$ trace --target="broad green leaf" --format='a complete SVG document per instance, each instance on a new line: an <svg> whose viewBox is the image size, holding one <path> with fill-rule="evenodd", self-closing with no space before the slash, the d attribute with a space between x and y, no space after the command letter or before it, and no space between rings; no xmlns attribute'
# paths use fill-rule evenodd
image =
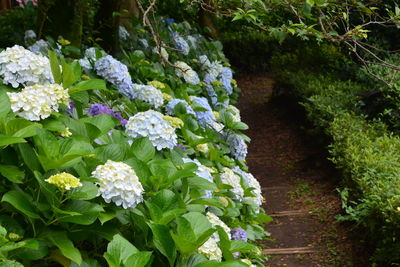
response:
<svg viewBox="0 0 400 267"><path fill-rule="evenodd" d="M127 240L119 234L118 234L113 237L113 238L111 242L110 241L107 247L107 251L104 255L104 257L107 261L108 265L111 267L120 267L129 257L138 252L137 248L133 245Z"/></svg>
<svg viewBox="0 0 400 267"><path fill-rule="evenodd" d="M36 130L38 135L34 137L35 142L38 147L40 147L41 151L49 158L55 158L59 156L59 144L56 137L50 132L46 130L38 128Z"/></svg>
<svg viewBox="0 0 400 267"><path fill-rule="evenodd" d="M105 81L100 79L91 79L89 80L80 82L68 89L70 94L82 91L89 90L105 90L107 89Z"/></svg>
<svg viewBox="0 0 400 267"><path fill-rule="evenodd" d="M58 84L61 84L62 80L61 70L60 69L60 65L57 56L55 52L51 50L48 50L48 52L50 63L52 74L53 74L54 82Z"/></svg>
<svg viewBox="0 0 400 267"><path fill-rule="evenodd" d="M127 267L145 267L150 260L151 258L152 252L146 251L141 251L132 255L126 260L124 265Z"/></svg>
<svg viewBox="0 0 400 267"><path fill-rule="evenodd" d="M155 149L153 145L150 140L146 137L142 137L144 138L139 138L134 141L131 147L131 150L134 155L140 160L144 162L147 162L153 158L155 154Z"/></svg>
<svg viewBox="0 0 400 267"><path fill-rule="evenodd" d="M99 214L105 210L98 204L87 201L79 200L70 200L66 205L62 207L63 210L71 212L75 212L80 214L82 215L70 216L66 217L61 215L59 221L66 222L70 222L83 225L88 225L92 223L97 219Z"/></svg>
<svg viewBox="0 0 400 267"><path fill-rule="evenodd" d="M59 248L62 254L69 259L80 265L82 261L82 258L80 253L78 249L74 247L74 246L73 242L69 239L66 232L60 231L55 231L49 230L46 235L46 238L54 245Z"/></svg>
<svg viewBox="0 0 400 267"><path fill-rule="evenodd" d="M203 178L199 177L192 177L188 178L188 183L190 187L196 188L200 190L216 190L218 189L216 185L213 183Z"/></svg>
<svg viewBox="0 0 400 267"><path fill-rule="evenodd" d="M0 165L0 171L1 175L8 179L10 181L14 183L22 183L25 176L25 172L17 167L12 165Z"/></svg>
<svg viewBox="0 0 400 267"><path fill-rule="evenodd" d="M19 191L13 190L12 190L3 195L1 202L7 202L10 204L25 215L31 218L36 219L40 218L33 204L31 199L25 194Z"/></svg>
<svg viewBox="0 0 400 267"><path fill-rule="evenodd" d="M18 137L9 136L1 134L0 135L0 146L6 146L12 144L20 143L24 143L27 141L24 138Z"/></svg>
<svg viewBox="0 0 400 267"><path fill-rule="evenodd" d="M17 118L7 122L6 129L6 133L11 136L25 138L33 136L37 134L36 129L38 128L42 128L42 125L38 123L33 123L29 121L22 118Z"/></svg>
<svg viewBox="0 0 400 267"><path fill-rule="evenodd" d="M92 199L96 197L98 193L98 188L94 183L85 181L83 183L82 181L82 186L74 189L69 193L69 197L72 199L84 200L88 200Z"/></svg>
<svg viewBox="0 0 400 267"><path fill-rule="evenodd" d="M64 88L68 88L80 78L78 77L76 77L75 74L74 70L71 64L69 64L65 61L63 59L62 64L62 71L63 81L62 79L63 86Z"/></svg>
<svg viewBox="0 0 400 267"><path fill-rule="evenodd" d="M206 216L198 212L190 212L182 216L189 221L196 236L196 238L197 238L205 232L210 229L211 229L211 225L209 221Z"/></svg>
<svg viewBox="0 0 400 267"><path fill-rule="evenodd" d="M17 146L21 156L26 166L28 166L30 170L35 171L39 171L41 168L41 166L36 154L32 147L28 144L27 143L23 144L18 144Z"/></svg>
<svg viewBox="0 0 400 267"><path fill-rule="evenodd" d="M147 223L152 231L153 235L153 241L154 245L160 252L162 254L168 259L170 266L173 266L175 259L177 255L176 251L176 247L174 241L171 236L171 235L167 226L153 223Z"/></svg>

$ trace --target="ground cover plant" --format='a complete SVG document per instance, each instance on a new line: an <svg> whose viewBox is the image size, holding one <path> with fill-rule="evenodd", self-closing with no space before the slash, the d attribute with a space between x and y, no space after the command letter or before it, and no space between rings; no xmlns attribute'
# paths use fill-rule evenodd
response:
<svg viewBox="0 0 400 267"><path fill-rule="evenodd" d="M206 39L186 24L172 23L159 18L158 23L163 42L176 47L167 51L158 49L150 33L138 23L130 33L121 27L120 38L124 40L121 57L115 58L99 47L87 47L80 58L69 58L71 48L68 40L60 39L56 42L35 39L35 31L25 32L26 47L17 45L6 48L0 52L0 74L1 78L0 101L0 172L1 176L0 255L3 266L52 266L56 263L67 266L262 266L264 259L260 247L254 242L267 236L262 223L270 220L261 207L263 199L259 182L248 171L245 161L249 139L240 131L248 127L240 121L240 111L233 105L239 92L228 63L222 52L220 43Z"/></svg>

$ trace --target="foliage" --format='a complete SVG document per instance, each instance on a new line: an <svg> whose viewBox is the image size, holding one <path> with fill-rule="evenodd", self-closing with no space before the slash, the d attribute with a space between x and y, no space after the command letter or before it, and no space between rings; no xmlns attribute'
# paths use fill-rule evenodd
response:
<svg viewBox="0 0 400 267"><path fill-rule="evenodd" d="M239 131L248 127L240 121L238 110L227 105L236 100L239 91L234 80L230 80L233 92L228 91L221 82L191 84L177 76L175 67L161 60L150 33L137 23L123 46L123 56L110 61L109 69L98 72L95 63L105 57L111 57L99 48L89 49L83 61L69 58L63 50L47 52L56 89L47 91L52 110L45 105L40 106L47 114L42 117L22 116L11 107L17 105L28 114L38 112L35 107L27 109L24 101L10 103L9 94L23 92L24 84L14 88L3 83L0 88L0 206L2 210L0 218L0 259L3 264L52 266L55 262L64 266L206 266L214 265L248 266L239 259L249 259L252 264L262 266L264 258L255 241L267 236L262 224L270 219L260 206L262 198L258 182L253 178L248 182L250 175L244 160L236 160L230 156L234 148L226 142L230 134L240 135L245 142L249 139ZM205 54L213 62L229 67L219 42L212 42L197 34L196 30L181 24L167 25L159 18L159 28L164 42L170 45L176 32L185 38L189 34L197 37L191 39L189 52L186 56L180 50L167 49L171 62L181 61L189 65L202 81L205 75L198 57ZM163 96L163 103L153 108L145 98L150 95L125 94L125 90L141 90L147 84ZM157 114L157 121L151 116L142 123L135 136L124 128L151 108L156 109L150 114ZM195 100L201 97L210 107L213 120L211 124L199 125L199 113L208 111ZM243 228L248 241L230 240L230 228ZM180 102L173 107L173 116L166 117L166 104L173 99L185 100L188 106ZM224 183L223 175L228 169L234 182ZM120 73L121 63L129 73ZM38 90L48 85L35 85Z"/></svg>

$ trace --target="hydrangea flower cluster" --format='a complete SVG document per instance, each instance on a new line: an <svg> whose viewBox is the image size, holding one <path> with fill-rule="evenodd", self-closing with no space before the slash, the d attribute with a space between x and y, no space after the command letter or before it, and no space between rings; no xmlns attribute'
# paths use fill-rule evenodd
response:
<svg viewBox="0 0 400 267"><path fill-rule="evenodd" d="M210 237L203 245L198 248L198 252L202 254L208 258L210 260L222 261L222 252L218 245L217 241L212 237Z"/></svg>
<svg viewBox="0 0 400 267"><path fill-rule="evenodd" d="M207 211L206 216L214 229L217 225L218 226L222 227L228 236L229 240L231 239L231 229L217 216L214 213L208 212ZM214 238L218 243L220 239L218 234L216 231L213 235Z"/></svg>
<svg viewBox="0 0 400 267"><path fill-rule="evenodd" d="M186 106L186 112L189 114L195 115L195 113L191 106L184 100L180 99L171 99L167 104L165 108L167 114L172 116L175 115L175 111L174 109L177 104L182 103Z"/></svg>
<svg viewBox="0 0 400 267"><path fill-rule="evenodd" d="M213 178L207 167L202 164L196 159L182 158L184 159L182 159L184 163L188 163L191 162L196 164L198 168L197 169L195 172L196 175L212 183L214 182L213 179ZM203 193L205 193L203 197L206 198L212 198L212 191L207 190Z"/></svg>
<svg viewBox="0 0 400 267"><path fill-rule="evenodd" d="M98 75L102 77L112 84L117 87L120 92L125 95L132 98L134 97L132 86L133 86L132 82L127 66L112 57L112 56L108 55L104 57L95 62L95 69Z"/></svg>
<svg viewBox="0 0 400 267"><path fill-rule="evenodd" d="M233 192L240 198L238 199L242 199L244 194L244 191L241 185L240 177L234 173L231 169L225 167L224 169L223 167L223 173L220 174L220 176L222 183L229 185L233 187L233 189L229 189Z"/></svg>
<svg viewBox="0 0 400 267"><path fill-rule="evenodd" d="M41 39L41 40L36 41L35 43L30 46L28 46L28 50L29 50L34 53L37 54L47 55L49 47L49 44L45 41Z"/></svg>
<svg viewBox="0 0 400 267"><path fill-rule="evenodd" d="M197 119L199 122L200 126L204 128L213 126L216 120L215 116L209 103L207 99L203 97L194 97L191 99L194 103L195 102L208 111L195 111L195 115Z"/></svg>
<svg viewBox="0 0 400 267"><path fill-rule="evenodd" d="M119 36L120 40L125 41L129 39L130 35L129 33L124 26L119 26Z"/></svg>
<svg viewBox="0 0 400 267"><path fill-rule="evenodd" d="M264 200L260 184L256 178L250 173L248 173L242 170L237 166L236 166L231 169L237 174L241 175L246 185L253 188L252 193L256 196L252 197L245 197L245 199L249 199L253 201L259 206L261 206Z"/></svg>
<svg viewBox="0 0 400 267"><path fill-rule="evenodd" d="M24 38L24 42L26 46L29 46L33 44L34 43L35 43L37 37L36 33L32 30L27 30L26 32L25 30Z"/></svg>
<svg viewBox="0 0 400 267"><path fill-rule="evenodd" d="M236 107L232 105L228 105L226 108L230 113L232 116L233 121L236 122L240 122L241 120L240 111Z"/></svg>
<svg viewBox="0 0 400 267"><path fill-rule="evenodd" d="M197 73L187 64L186 63L181 61L177 61L175 64L177 68L175 69L177 76L182 78L188 83L194 84L198 84L200 81L200 80Z"/></svg>
<svg viewBox="0 0 400 267"><path fill-rule="evenodd" d="M189 44L188 44L184 38L179 35L179 33L175 32L172 35L175 48L179 50L183 55L188 55L190 50Z"/></svg>
<svg viewBox="0 0 400 267"><path fill-rule="evenodd" d="M179 118L178 117L174 117L166 115L165 116L164 114L163 119L166 121L174 128L182 128L184 126L184 122Z"/></svg>
<svg viewBox="0 0 400 267"><path fill-rule="evenodd" d="M148 103L155 108L159 108L163 103L164 101L162 92L151 85L133 84L132 87L133 98L138 99L140 100Z"/></svg>
<svg viewBox="0 0 400 267"><path fill-rule="evenodd" d="M116 162L109 159L104 165L100 165L96 167L95 171L92 172L92 176L98 179L97 185L99 186L99 193L107 203L114 202L117 206L121 206L125 209L132 208L143 201L143 194L144 190L134 170L128 165L122 162Z"/></svg>
<svg viewBox="0 0 400 267"><path fill-rule="evenodd" d="M163 114L153 110L149 110L145 112L140 112L129 118L128 122L126 126L126 131L127 135L133 138L148 137L154 146L159 150L166 148L172 149L177 143L177 135L175 134L175 130L168 122L163 119Z"/></svg>
<svg viewBox="0 0 400 267"><path fill-rule="evenodd" d="M51 176L47 179L45 181L56 186L63 191L83 186L79 179L72 175L68 173L63 172Z"/></svg>
<svg viewBox="0 0 400 267"><path fill-rule="evenodd" d="M227 137L226 141L229 147L231 156L238 160L244 160L246 157L248 152L247 150L247 146L244 140L240 135L236 134L232 134Z"/></svg>
<svg viewBox="0 0 400 267"><path fill-rule="evenodd" d="M84 58L80 59L79 62L82 68L87 71L91 71L92 69L92 63L90 62L95 62L97 58L96 57L96 49L93 47L89 47L91 48L86 49L84 53ZM104 54L103 56L105 56Z"/></svg>
<svg viewBox="0 0 400 267"><path fill-rule="evenodd" d="M247 234L245 230L239 227L237 227L232 229L231 230L231 239L234 240L242 241L247 242L248 238L247 239Z"/></svg>
<svg viewBox="0 0 400 267"><path fill-rule="evenodd" d="M209 85L214 82L219 81L226 90L229 95L232 94L233 89L232 86L231 81L233 77L233 75L232 71L229 67L225 67L220 63L217 61L211 62L206 55L199 56L199 60L202 65L201 67L203 71L205 71L204 79L203 79L205 83Z"/></svg>
<svg viewBox="0 0 400 267"><path fill-rule="evenodd" d="M67 91L61 86L57 84L52 84L48 85L35 85L26 87L20 92L9 92L7 93L9 97L11 105L11 109L19 116L31 121L38 121L46 118L50 116L52 111L58 111L59 105L61 103L67 105L69 104L69 96Z"/></svg>
<svg viewBox="0 0 400 267"><path fill-rule="evenodd" d="M3 84L9 84L15 88L19 87L21 85L48 84L53 82L53 78L50 66L49 59L43 56L34 53L20 46L16 45L14 47L8 48L0 53L0 76L3 76Z"/></svg>
<svg viewBox="0 0 400 267"><path fill-rule="evenodd" d="M116 112L111 109L108 105L104 104L91 104L89 109L87 111L91 116L95 116L101 114L107 114L111 115L119 120L123 126L125 126L127 122L127 120L123 118L119 112Z"/></svg>

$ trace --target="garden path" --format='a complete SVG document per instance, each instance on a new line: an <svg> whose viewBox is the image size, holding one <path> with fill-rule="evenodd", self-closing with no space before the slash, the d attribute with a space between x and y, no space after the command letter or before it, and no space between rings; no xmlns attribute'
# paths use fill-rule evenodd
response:
<svg viewBox="0 0 400 267"><path fill-rule="evenodd" d="M323 146L305 134L301 127L304 123L304 113L300 107L287 100L271 99L273 80L269 74L239 76L238 83L242 91L239 104L243 121L249 125L249 130L245 132L252 140L249 146L248 163L251 172L259 179L266 200L265 207L268 214L273 217L274 221L266 225L266 229L275 241L267 241L264 253L271 257L267 264L271 266L286 266L290 267L307 266L368 266L365 260L363 249L351 236L348 226L336 223L334 216L340 212L340 201L335 190L336 185L331 181L336 174L331 165L326 161Z"/></svg>

